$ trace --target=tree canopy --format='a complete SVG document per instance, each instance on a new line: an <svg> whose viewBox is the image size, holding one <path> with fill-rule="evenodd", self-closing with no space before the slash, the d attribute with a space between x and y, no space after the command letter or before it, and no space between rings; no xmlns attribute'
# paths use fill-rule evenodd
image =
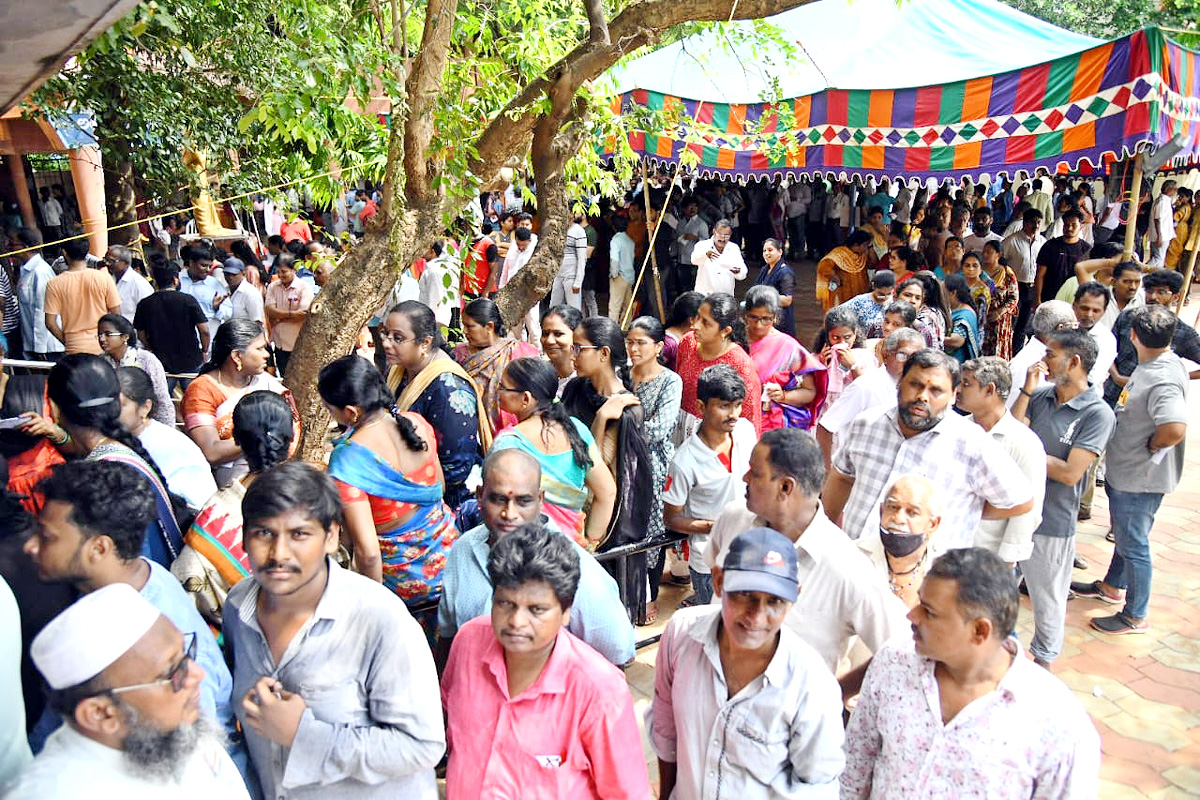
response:
<svg viewBox="0 0 1200 800"><path fill-rule="evenodd" d="M1170 32L1171 37L1190 47L1200 47L1200 0L1005 0L1006 3L1019 10L1073 31L1105 39L1119 38L1147 25L1154 25L1192 32L1188 33Z"/></svg>

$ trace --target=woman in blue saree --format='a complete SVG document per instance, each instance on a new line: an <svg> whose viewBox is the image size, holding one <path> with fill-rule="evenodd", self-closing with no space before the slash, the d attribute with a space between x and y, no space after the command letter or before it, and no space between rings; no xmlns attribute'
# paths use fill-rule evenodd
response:
<svg viewBox="0 0 1200 800"><path fill-rule="evenodd" d="M960 363L977 357L981 354L978 318L974 309L974 300L966 279L962 273L947 275L945 286L951 312L951 328L944 340L945 352L957 359Z"/></svg>
<svg viewBox="0 0 1200 800"><path fill-rule="evenodd" d="M352 549L354 570L387 586L411 607L440 598L445 557L457 534L452 513L443 500L444 482L438 458L435 433L429 423L416 413L396 411L383 378L369 361L351 354L329 364L319 374L318 391L333 417L347 432L336 441L328 467L342 498L347 538ZM433 630L434 614L417 616L427 631Z"/></svg>

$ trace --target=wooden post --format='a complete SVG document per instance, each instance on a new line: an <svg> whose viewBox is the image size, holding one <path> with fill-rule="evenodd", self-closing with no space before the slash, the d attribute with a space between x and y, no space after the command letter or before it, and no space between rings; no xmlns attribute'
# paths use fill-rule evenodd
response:
<svg viewBox="0 0 1200 800"><path fill-rule="evenodd" d="M654 244L659 230L663 222L663 215L660 214L657 222L650 234L647 254L638 275L630 302L623 314L619 324L623 330L629 323L633 307L637 293L644 278L647 264L649 263L654 252ZM669 202L676 184L683 182L678 168L669 188L664 203L664 210ZM648 184L643 190L648 192ZM661 305L661 293L658 298ZM657 281L657 270L654 274Z"/></svg>
<svg viewBox="0 0 1200 800"><path fill-rule="evenodd" d="M659 318L665 322L667 317L667 312L664 306L664 301L660 276L654 245L655 238L653 234L657 232L657 223L655 229L648 241L648 253L650 257L654 284L654 291ZM643 194L645 206L645 218L649 220L651 207L649 197L650 189L645 159L643 159L640 164L643 181Z"/></svg>
<svg viewBox="0 0 1200 800"><path fill-rule="evenodd" d="M1130 193L1130 211L1126 226L1124 244L1123 260L1129 260L1133 258L1136 233L1136 226L1141 196L1141 190L1143 178L1143 172L1140 154L1135 153L1133 157L1134 165L1133 178Z"/></svg>
<svg viewBox="0 0 1200 800"><path fill-rule="evenodd" d="M1184 280L1175 311L1177 316L1181 313L1182 307L1189 293L1197 258L1197 250L1200 245L1200 206L1194 206L1192 212L1192 216L1189 225L1189 236L1183 252L1190 252L1184 275Z"/></svg>

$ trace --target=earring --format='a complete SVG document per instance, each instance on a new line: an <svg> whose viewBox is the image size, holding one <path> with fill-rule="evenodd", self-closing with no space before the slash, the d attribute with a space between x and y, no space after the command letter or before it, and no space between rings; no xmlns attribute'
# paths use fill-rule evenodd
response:
<svg viewBox="0 0 1200 800"><path fill-rule="evenodd" d="M235 359L236 372L241 373L243 370L243 363L239 360Z"/></svg>

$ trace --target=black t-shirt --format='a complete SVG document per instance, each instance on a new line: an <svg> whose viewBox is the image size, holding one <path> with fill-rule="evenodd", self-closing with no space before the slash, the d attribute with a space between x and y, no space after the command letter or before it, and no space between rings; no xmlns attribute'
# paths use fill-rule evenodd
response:
<svg viewBox="0 0 1200 800"><path fill-rule="evenodd" d="M1041 295L1038 302L1053 300L1066 281L1075 275L1074 268L1076 263L1087 258L1092 246L1081 239L1074 244L1069 244L1061 237L1057 237L1045 243L1039 252L1036 262L1038 267L1046 267L1046 273L1043 279Z"/></svg>
<svg viewBox="0 0 1200 800"><path fill-rule="evenodd" d="M177 291L159 291L140 301L135 312L134 325L137 330L145 332L151 350L161 361L166 371L175 373L196 371L203 362L204 357L199 344L196 325L208 321L198 302L190 295Z"/></svg>

